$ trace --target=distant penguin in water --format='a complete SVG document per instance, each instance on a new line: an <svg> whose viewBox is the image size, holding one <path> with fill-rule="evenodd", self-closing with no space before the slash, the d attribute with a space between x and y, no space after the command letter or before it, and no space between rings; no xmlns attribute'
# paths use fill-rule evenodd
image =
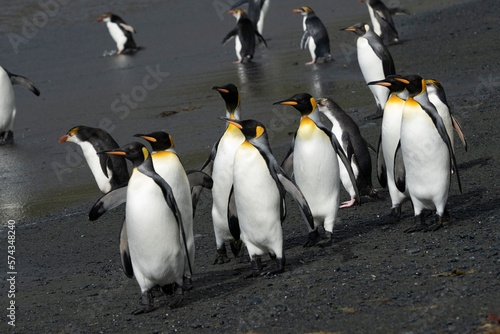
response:
<svg viewBox="0 0 500 334"><path fill-rule="evenodd" d="M128 25L124 22L122 18L115 14L111 13L105 13L100 17L96 20L102 22L106 22L109 32L114 41L116 42L118 51L117 50L117 54L132 53L141 49L136 44L133 38L132 33L136 33L136 30L132 26Z"/></svg>
<svg viewBox="0 0 500 334"><path fill-rule="evenodd" d="M245 10L236 9L228 11L228 13L233 15L237 21L236 27L225 36L221 44L225 45L231 38L235 38L235 49L238 59L235 63L240 63L250 61L253 57L255 50L255 36L267 46L266 42L260 33L255 29L251 20L249 19Z"/></svg>
<svg viewBox="0 0 500 334"><path fill-rule="evenodd" d="M303 23L303 28L304 32L300 44L301 49L303 50L308 47L312 58L311 62L305 63L308 65L321 61L331 61L329 36L325 27L321 21L310 7L302 7L299 9L294 9L294 13L299 13L304 16Z"/></svg>
<svg viewBox="0 0 500 334"><path fill-rule="evenodd" d="M399 7L393 8L389 8L380 0L366 0L366 2L374 31L377 35L381 37L385 44L388 45L395 44L399 42L399 36L392 18L392 14L409 14L409 12L404 9ZM360 2L364 2L364 0L359 0Z"/></svg>
<svg viewBox="0 0 500 334"><path fill-rule="evenodd" d="M248 3L248 9L247 11L249 19L251 20L253 24L255 29L262 35L263 33L264 19L268 11L270 3L270 0L241 0L232 6L233 10L245 3Z"/></svg>
<svg viewBox="0 0 500 334"><path fill-rule="evenodd" d="M25 77L11 73L4 68L0 66L0 146L8 144L13 144L14 141L13 136L13 130L16 113L15 96L13 88L15 84L23 86L32 92L38 97L41 93L31 80Z"/></svg>

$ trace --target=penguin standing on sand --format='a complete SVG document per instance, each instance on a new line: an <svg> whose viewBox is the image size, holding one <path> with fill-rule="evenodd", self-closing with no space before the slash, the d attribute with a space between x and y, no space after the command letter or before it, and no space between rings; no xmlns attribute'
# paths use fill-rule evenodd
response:
<svg viewBox="0 0 500 334"><path fill-rule="evenodd" d="M155 310L152 289L158 287L165 293L173 293L174 297L169 306L176 307L180 305L183 299L183 292L184 260L190 258L188 253L182 214L178 206L171 186L160 176L156 172L153 166L153 161L148 150L141 143L132 143L117 149L105 152L106 154L123 156L132 161L134 169L126 190L126 223L128 244L130 252L130 257L134 275L141 289L141 307L133 311L132 314L146 313ZM89 216L90 220L95 220L105 212L102 203L106 202L101 198L90 211ZM113 197L114 190L103 196L106 197Z"/></svg>
<svg viewBox="0 0 500 334"><path fill-rule="evenodd" d="M372 31L368 24L363 23L359 23L343 30L355 32L359 37L357 41L357 54L359 65L366 83L384 79L390 75L396 75L395 66L391 55L379 36ZM376 113L366 118L373 119L382 117L385 104L389 96L389 90L383 87L376 85L368 85L376 101L377 109Z"/></svg>
<svg viewBox="0 0 500 334"><path fill-rule="evenodd" d="M392 18L392 14L400 13L405 14L409 14L405 9L397 7L398 8L387 8L384 3L380 0L366 0L366 2L374 31L378 36L380 36L386 45L395 44L399 42L399 36ZM360 0L358 1L362 2L365 0Z"/></svg>
<svg viewBox="0 0 500 334"><path fill-rule="evenodd" d="M125 159L121 156L111 156L104 154L99 154L98 152L115 149L119 147L116 141L112 138L110 134L99 128L95 128L81 125L72 128L67 133L59 139L59 143L72 142L80 146L89 167L101 192L106 193L116 187L128 182L129 175Z"/></svg>
<svg viewBox="0 0 500 334"><path fill-rule="evenodd" d="M41 93L31 80L25 77L11 73L4 68L0 66L0 146L14 143L13 134L14 122L16 114L15 96L13 88L15 84L23 86L32 92L38 97Z"/></svg>
<svg viewBox="0 0 500 334"><path fill-rule="evenodd" d="M331 60L329 36L325 27L321 21L310 7L302 7L299 9L294 9L293 12L298 13L304 16L303 23L303 28L304 32L300 44L301 49L303 50L308 47L312 58L311 62L306 63L306 65L314 64L318 61L323 61L327 62Z"/></svg>
<svg viewBox="0 0 500 334"><path fill-rule="evenodd" d="M262 35L263 33L264 19L268 11L270 3L270 0L241 0L232 6L232 9L236 9L243 4L248 2L248 9L247 11L249 19L251 20L253 24L255 29Z"/></svg>
<svg viewBox="0 0 500 334"><path fill-rule="evenodd" d="M131 26L126 24L121 17L112 13L106 13L97 19L97 21L102 22L106 22L107 27L111 36L116 43L118 49L117 54L136 52L139 49L136 44L133 38L132 33L136 33L136 30Z"/></svg>
<svg viewBox="0 0 500 334"><path fill-rule="evenodd" d="M360 195L375 198L379 196L373 187L371 178L372 164L367 142L361 135L359 128L352 118L347 115L338 104L329 98L321 98L317 99L318 109L321 112L331 121L332 125L331 130L338 140L347 158L350 162L356 180L356 184ZM351 199L341 204L340 208L349 207L355 203L356 197L356 193L350 179L349 174L343 164L339 156L340 177L344 187L350 195Z"/></svg>
<svg viewBox="0 0 500 334"><path fill-rule="evenodd" d="M233 237L241 237L248 250L251 261L252 272L246 277L254 277L265 274L270 275L284 272L285 258L283 245L282 226L286 214L285 201L285 192L289 192L297 202L304 218L312 230L314 226L313 218L305 198L295 183L283 171L272 154L269 144L265 127L259 122L252 120L243 121L225 118L227 122L240 129L245 136L245 140L236 151L234 158L233 189L234 193L235 211L229 210L230 217L231 231L237 230L241 233ZM261 258L266 252L277 262L277 268L263 273ZM239 224L236 229L234 224Z"/></svg>
<svg viewBox="0 0 500 334"><path fill-rule="evenodd" d="M457 176L458 184L461 193L461 185L456 162L450 139L445 126L435 107L429 100L425 82L418 74L395 79L405 84L409 94L404 106L401 127L401 140L399 148L396 152L396 156L401 153L404 164L404 171L395 171L396 184L401 191L406 187L413 203L415 218L415 226L404 231L411 232L423 230L428 231L434 231L446 224L449 219L449 214L446 208L451 176L450 169ZM425 217L422 213L423 209L436 210L436 216L435 223L429 226L425 224Z"/></svg>
<svg viewBox="0 0 500 334"><path fill-rule="evenodd" d="M240 144L244 142L245 138L241 131L233 124L229 123L224 133L213 147L211 153L206 162L202 166L201 170L212 177L213 181L212 195L213 199L212 214L217 251L217 253L214 264L221 264L229 262L226 249L225 242L229 240L232 252L235 256L239 255L242 245L241 240L235 240L229 229L227 209L228 211L228 202L233 182L233 171L234 155ZM213 89L217 90L225 101L226 107L226 118L236 120L240 120L240 96L237 87L233 84L229 84L222 86L214 86ZM194 193L193 197L198 196Z"/></svg>
<svg viewBox="0 0 500 334"><path fill-rule="evenodd" d="M245 10L237 9L228 11L228 13L233 15L237 21L236 27L225 36L222 42L223 45L233 38L235 38L235 48L238 59L237 63L249 61L252 59L255 51L255 36L267 46L266 42L262 36L254 27L252 21L248 17Z"/></svg>
<svg viewBox="0 0 500 334"><path fill-rule="evenodd" d="M350 164L334 134L321 123L316 101L312 96L306 93L295 95L288 99L273 103L276 104L291 105L301 113L300 125L295 135L291 148L282 164L283 169L292 177L292 173L297 184L306 198L314 218L314 228L309 228L309 237L304 247L310 247L315 245L322 246L329 246L332 242L332 231L338 215L340 182L339 169L337 155L340 157L349 174L356 193L356 197L359 201L359 196L353 171ZM324 225L325 236L321 238L317 226Z"/></svg>
<svg viewBox="0 0 500 334"><path fill-rule="evenodd" d="M380 185L384 188L388 187L392 205L391 206L390 220L397 222L401 216L401 205L410 198L407 189L400 191L396 185L394 178L394 171L404 169L402 158L395 161L395 153L400 141L401 125L404 105L408 97L408 93L405 84L395 79L402 76L393 75L378 81L370 82L369 85L378 85L386 88L390 91L391 95L384 107L382 123L377 152L377 174Z"/></svg>

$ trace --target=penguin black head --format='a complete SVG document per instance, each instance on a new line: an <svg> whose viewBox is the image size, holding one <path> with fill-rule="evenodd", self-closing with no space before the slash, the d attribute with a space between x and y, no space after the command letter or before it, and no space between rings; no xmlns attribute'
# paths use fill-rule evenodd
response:
<svg viewBox="0 0 500 334"><path fill-rule="evenodd" d="M217 90L220 94L224 100L226 104L226 109L230 114L232 118L234 112L239 106L240 101L240 97L238 89L235 85L230 83L223 86L216 86L212 87L212 89Z"/></svg>
<svg viewBox="0 0 500 334"><path fill-rule="evenodd" d="M425 81L428 92L435 92L441 101L447 105L448 105L445 92L441 82L438 81L433 79L429 79Z"/></svg>
<svg viewBox="0 0 500 334"><path fill-rule="evenodd" d="M267 144L267 133L265 128L263 124L255 120L249 119L251 120L238 120L226 118L220 118L223 120L234 125L239 128L245 137L245 140L249 142L254 142L264 140Z"/></svg>
<svg viewBox="0 0 500 334"><path fill-rule="evenodd" d="M233 15L236 19L237 20L241 19L242 18L247 18L247 14L246 10L240 9L235 9L233 10L229 10L228 13L229 14Z"/></svg>
<svg viewBox="0 0 500 334"><path fill-rule="evenodd" d="M68 131L66 135L63 136L59 139L59 143L63 143L67 141L79 143L77 142L83 142L97 140L109 140L110 136L108 133L101 129L81 125L72 128Z"/></svg>
<svg viewBox="0 0 500 334"><path fill-rule="evenodd" d="M410 97L414 97L423 93L426 89L426 85L425 81L421 76L417 75L409 75L402 78L396 78L396 80L402 82L406 87L410 96Z"/></svg>
<svg viewBox="0 0 500 334"><path fill-rule="evenodd" d="M105 151L97 152L100 153L105 153L111 155L115 155L122 156L129 160L133 163L134 169L140 165L149 158L150 158L150 154L146 147L142 144L138 142L133 142L117 149Z"/></svg>
<svg viewBox="0 0 500 334"><path fill-rule="evenodd" d="M368 24L364 23L358 23L347 28L345 28L340 30L350 31L355 33L360 36L364 35L370 28Z"/></svg>
<svg viewBox="0 0 500 334"><path fill-rule="evenodd" d="M273 103L274 105L279 104L287 105L291 105L300 112L302 116L308 116L316 109L317 105L316 101L310 94L306 93L299 93L291 97L291 98L280 101Z"/></svg>
<svg viewBox="0 0 500 334"><path fill-rule="evenodd" d="M399 75L390 75L385 78L386 79L369 82L368 85L378 85L386 87L390 90L391 93L399 93L405 90L407 85L403 82L396 79L398 78L402 79L403 77Z"/></svg>
<svg viewBox="0 0 500 334"><path fill-rule="evenodd" d="M326 113L333 113L331 114L338 113L345 113L342 109L336 102L329 98L319 98L315 101L317 101L318 108L321 112Z"/></svg>
<svg viewBox="0 0 500 334"><path fill-rule="evenodd" d="M304 6L298 9L294 9L293 12L295 13L299 13L304 16L308 16L314 14L314 11L309 7Z"/></svg>
<svg viewBox="0 0 500 334"><path fill-rule="evenodd" d="M164 151L173 148L174 144L171 136L167 133L163 131L158 131L148 134L135 134L132 136L142 138L150 142L153 151Z"/></svg>

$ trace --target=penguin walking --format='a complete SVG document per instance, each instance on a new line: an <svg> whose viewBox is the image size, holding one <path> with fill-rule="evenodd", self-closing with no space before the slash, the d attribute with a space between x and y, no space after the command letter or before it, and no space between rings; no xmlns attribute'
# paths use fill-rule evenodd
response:
<svg viewBox="0 0 500 334"><path fill-rule="evenodd" d="M174 148L173 138L168 134L162 131L159 131L148 134L137 134L133 136L142 138L150 142L152 149L152 157L155 170L171 187L178 206L179 210L182 215L186 241L189 258L184 261L185 266L184 271L183 286L184 290L190 290L192 287L192 276L191 269L189 265L194 263L195 249L195 245L193 231L193 209L191 195L191 188L194 184L190 182L185 170ZM201 180L202 186L210 188L212 181L208 175L204 174ZM183 237L180 242L183 243Z"/></svg>
<svg viewBox="0 0 500 334"><path fill-rule="evenodd" d="M377 151L377 174L380 185L385 189L387 186L391 199L391 211L389 219L395 222L399 221L401 216L401 207L403 203L410 199L407 189L400 191L396 185L394 178L394 171L404 169L402 158L395 161L395 154L400 141L401 124L405 102L409 96L404 83L395 79L402 76L393 75L378 81L370 82L369 85L377 85L385 87L389 90L391 95L384 107L381 129Z"/></svg>
<svg viewBox="0 0 500 334"><path fill-rule="evenodd" d="M299 13L304 16L303 23L303 28L304 32L300 44L301 49L304 50L307 46L313 59L309 62L305 64L308 65L316 63L318 61L322 61L327 62L332 60L330 52L330 43L328 34L326 28L310 7L302 7L294 10L292 12Z"/></svg>
<svg viewBox="0 0 500 334"><path fill-rule="evenodd" d="M415 217L415 226L406 230L406 232L411 232L423 230L428 231L434 231L446 224L449 219L449 214L446 208L451 177L450 170L456 174L459 188L462 193L461 185L453 149L443 121L435 107L429 100L425 82L418 74L395 79L405 84L409 94L404 106L401 127L400 147L396 152L396 156L401 153L404 164L404 171L395 171L396 186L402 191L403 186L407 188L413 204ZM435 223L429 226L425 224L425 216L421 213L424 209L436 211Z"/></svg>
<svg viewBox="0 0 500 334"><path fill-rule="evenodd" d="M388 45L395 44L399 42L399 36L391 15L400 13L403 14L410 14L405 9L397 7L389 9L381 0L367 0L366 2L374 31L377 35L381 37L385 44ZM364 2L364 0L359 0L360 2Z"/></svg>
<svg viewBox="0 0 500 334"><path fill-rule="evenodd" d="M183 279L185 267L184 261L190 258L188 250L183 222L184 218L180 210L172 188L162 177L157 174L153 166L153 161L149 152L144 145L135 142L119 148L104 153L111 155L120 155L132 161L134 169L126 190L126 230L132 268L135 277L141 289L141 306L132 312L132 314L146 313L155 310L152 289L158 287L165 293L173 293L174 297L170 303L170 307L178 307L183 301ZM101 198L94 206L89 213L90 220L96 220L107 208L102 204L107 201ZM103 197L113 197L113 193L120 190L113 190Z"/></svg>
<svg viewBox="0 0 500 334"><path fill-rule="evenodd" d="M373 187L371 178L372 164L367 142L362 136L357 124L336 102L329 98L317 98L318 110L324 114L329 119L332 124L331 130L338 140L347 158L350 162L356 180L356 184L360 196L368 196L372 198L377 198L378 194ZM342 203L340 208L350 207L355 203L356 197L356 193L350 179L349 175L339 156L340 178L344 187L348 192L350 196L350 200Z"/></svg>
<svg viewBox="0 0 500 334"><path fill-rule="evenodd" d="M264 125L254 120L239 120L224 118L228 122L241 130L245 137L245 141L240 145L235 154L234 159L233 187L235 210L229 209L231 232L237 230L240 234L234 235L235 239L240 236L247 248L251 261L252 272L246 277L256 277L263 274L272 275L284 272L285 264L285 257L283 245L282 226L286 214L285 199L285 193L289 192L298 204L304 218L310 229L314 228L313 218L306 200L297 186L283 171L272 154ZM266 252L277 264L277 268L269 271L263 271L261 258Z"/></svg>
<svg viewBox="0 0 500 334"><path fill-rule="evenodd" d="M238 59L237 63L249 61L252 59L255 51L255 36L267 46L266 42L260 33L255 29L251 20L249 19L245 10L237 9L228 11L228 13L233 15L237 21L236 27L225 36L221 44L225 45L231 38L235 38L235 48Z"/></svg>
<svg viewBox="0 0 500 334"><path fill-rule="evenodd" d="M254 29L258 31L261 35L263 34L264 20L269 8L270 0L241 0L232 6L233 10L237 8L245 3L248 3L248 9L247 11L249 19L251 20L254 26Z"/></svg>
<svg viewBox="0 0 500 334"><path fill-rule="evenodd" d="M290 176L294 175L295 181L306 198L314 218L314 228L309 228L309 235L308 240L304 246L309 247L316 245L321 246L329 246L332 242L332 235L334 224L337 218L339 206L339 197L340 183L339 168L337 156L340 157L349 174L353 186L356 192L356 197L359 201L359 195L354 174L350 164L334 134L321 123L316 100L310 95L305 93L295 95L288 99L273 103L276 104L291 105L301 113L300 125L295 135L291 148L282 164L283 168ZM324 225L325 237L320 237L317 226Z"/></svg>
<svg viewBox="0 0 500 334"><path fill-rule="evenodd" d="M453 128L457 132L464 146L465 151L467 151L467 143L461 127L459 123L451 112L450 108L447 102L446 96L443 85L438 81L430 79L425 81L429 99L431 103L435 106L444 123L453 148L454 148L454 135Z"/></svg>
<svg viewBox="0 0 500 334"><path fill-rule="evenodd" d="M201 170L212 177L213 181L212 195L213 199L212 216L217 252L214 264L223 264L230 261L227 255L225 243L230 242L231 250L235 256L239 256L242 246L241 240L234 239L230 231L228 221L228 202L233 182L233 173L234 155L240 144L244 142L245 138L241 131L234 124L228 123L226 130L213 147L209 157L203 165ZM223 86L214 86L213 89L217 90L225 101L226 109L225 117L231 119L236 120L240 120L240 96L237 87L233 84L228 84ZM196 203L200 189L193 189L194 200Z"/></svg>
<svg viewBox="0 0 500 334"><path fill-rule="evenodd" d="M390 75L396 75L395 66L391 54L379 36L373 32L368 24L363 23L359 23L343 30L355 32L359 36L357 40L357 53L359 65L366 83L384 79ZM389 96L389 90L383 87L376 85L368 85L375 99L377 107L376 113L367 117L367 119L374 119L382 117L385 104Z"/></svg>
<svg viewBox="0 0 500 334"><path fill-rule="evenodd" d="M89 167L101 192L107 193L112 189L128 182L129 178L129 173L127 167L126 160L121 156L112 156L104 154L100 154L97 152L119 148L119 146L109 133L101 129L81 125L72 128L63 136L59 139L59 143L70 142L74 143L80 146Z"/></svg>
<svg viewBox="0 0 500 334"><path fill-rule="evenodd" d="M111 13L105 13L96 20L102 22L106 22L107 27L111 36L117 45L117 54L132 53L139 50L133 38L132 33L136 33L136 30L131 26L126 24L124 20L119 16L115 14Z"/></svg>
<svg viewBox="0 0 500 334"><path fill-rule="evenodd" d="M39 96L40 92L33 82L29 79L25 77L11 73L1 66L0 67L0 146L14 143L13 134L15 116L17 111L15 103L15 97L13 85L20 85L26 88L32 92L37 96Z"/></svg>

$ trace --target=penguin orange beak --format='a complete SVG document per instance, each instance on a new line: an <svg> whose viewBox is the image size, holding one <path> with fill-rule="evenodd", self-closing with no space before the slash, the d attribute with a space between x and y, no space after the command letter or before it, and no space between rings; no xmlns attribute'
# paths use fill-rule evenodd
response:
<svg viewBox="0 0 500 334"><path fill-rule="evenodd" d="M63 136L59 139L59 143L63 143L67 141L69 139L69 135L65 135Z"/></svg>
<svg viewBox="0 0 500 334"><path fill-rule="evenodd" d="M229 10L228 13L229 14L233 15L233 14L237 13L233 10Z"/></svg>
<svg viewBox="0 0 500 334"><path fill-rule="evenodd" d="M355 32L356 30L352 28L346 28L342 30L348 31Z"/></svg>
<svg viewBox="0 0 500 334"><path fill-rule="evenodd" d="M102 152L110 155L117 155L122 156L126 155L126 153L122 151L110 151L106 152Z"/></svg>
<svg viewBox="0 0 500 334"><path fill-rule="evenodd" d="M221 88L217 88L215 89L222 93L229 93L229 90Z"/></svg>
<svg viewBox="0 0 500 334"><path fill-rule="evenodd" d="M304 11L301 9L294 9L293 12L296 13L301 13Z"/></svg>
<svg viewBox="0 0 500 334"><path fill-rule="evenodd" d="M293 106L298 104L297 102L293 101L283 101L281 102L277 102L280 104L286 105L290 105Z"/></svg>
<svg viewBox="0 0 500 334"><path fill-rule="evenodd" d="M102 22L103 20L102 16L101 18L100 16L97 20L98 22Z"/></svg>
<svg viewBox="0 0 500 334"><path fill-rule="evenodd" d="M156 142L157 140L156 138L148 136L143 136L141 135L140 137L150 142Z"/></svg>
<svg viewBox="0 0 500 334"><path fill-rule="evenodd" d="M405 84L409 84L410 82L408 80L401 78L395 78L395 80L399 81Z"/></svg>

